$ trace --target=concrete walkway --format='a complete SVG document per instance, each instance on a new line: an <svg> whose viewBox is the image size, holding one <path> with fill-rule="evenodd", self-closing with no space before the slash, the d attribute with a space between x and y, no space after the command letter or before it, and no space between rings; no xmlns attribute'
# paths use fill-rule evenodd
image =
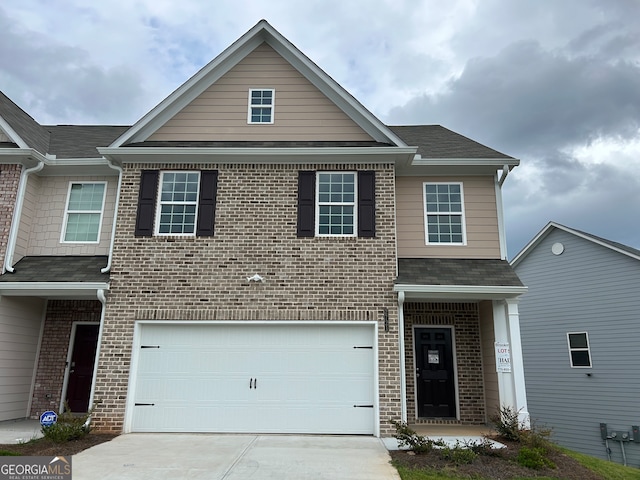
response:
<svg viewBox="0 0 640 480"><path fill-rule="evenodd" d="M165 479L265 480L269 479L288 480L400 480L397 471L389 464L390 456L380 439L372 437L344 436L237 435L228 434L126 434L72 456L73 480L116 479L120 480Z"/></svg>
<svg viewBox="0 0 640 480"><path fill-rule="evenodd" d="M18 420L0 421L0 444L13 444L24 443L36 438L42 437L41 426L38 420L26 419L22 419Z"/></svg>

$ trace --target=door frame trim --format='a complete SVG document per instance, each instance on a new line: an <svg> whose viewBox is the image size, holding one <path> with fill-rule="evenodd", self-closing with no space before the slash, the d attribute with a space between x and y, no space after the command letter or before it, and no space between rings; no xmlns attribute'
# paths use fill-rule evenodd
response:
<svg viewBox="0 0 640 480"><path fill-rule="evenodd" d="M418 380L416 374L416 329L451 329L451 342L453 361L454 387L454 397L456 412L456 420L460 421L459 389L458 378L457 355L456 346L455 329L455 325L434 325L414 324L412 328L412 337L413 374L414 390L413 394L414 398L414 419L416 420L420 418L432 418L430 417L418 417L418 390L417 386Z"/></svg>
<svg viewBox="0 0 640 480"><path fill-rule="evenodd" d="M64 412L64 405L67 395L67 391L71 366L71 361L75 344L75 337L78 324L79 325L93 325L100 326L100 322L90 321L74 321L72 324L67 354L65 362L64 376L59 408L59 412ZM92 377L92 386L95 379L95 369L94 367ZM96 356L94 362L94 366L98 359L97 356L98 346L96 346ZM90 402L91 392L88 399Z"/></svg>
<svg viewBox="0 0 640 480"><path fill-rule="evenodd" d="M257 321L218 321L168 320L135 320L127 388L127 397L125 405L125 415L123 425L123 433L132 433L132 427L135 398L134 398L138 361L141 342L141 330L143 325L218 325L222 326L227 325L239 326L290 325L303 326L322 325L326 326L339 325L364 326L373 327L373 387L374 418L373 433L374 437L380 437L380 408L379 367L379 329L377 321Z"/></svg>

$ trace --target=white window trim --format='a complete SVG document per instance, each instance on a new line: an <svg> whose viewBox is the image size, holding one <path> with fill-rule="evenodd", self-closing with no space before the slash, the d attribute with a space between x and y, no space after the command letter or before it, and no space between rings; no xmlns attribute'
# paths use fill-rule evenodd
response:
<svg viewBox="0 0 640 480"><path fill-rule="evenodd" d="M588 333L589 332L583 331L579 332L567 332L567 343L569 356L569 360L571 368L578 368L585 369L585 368L589 369L593 367L593 361L590 349L590 343ZM574 351L587 351L589 356L589 360L590 366L577 366L573 364L573 360L571 354ZM586 338L587 344L587 348L572 348L570 342L569 335L581 335L584 334Z"/></svg>
<svg viewBox="0 0 640 480"><path fill-rule="evenodd" d="M248 102L247 123L253 125L268 125L274 123L275 113L275 89L271 88L250 88L248 95ZM252 98L252 92L255 91L270 91L272 94L271 101L270 105L255 106L263 108L269 107L271 109L270 122L252 122L252 108L253 106L251 102Z"/></svg>
<svg viewBox="0 0 640 480"><path fill-rule="evenodd" d="M99 244L101 240L101 233L103 221L108 181L70 181L68 187L60 241L60 243L69 244ZM94 214L99 213L100 215L97 238L95 241L71 241L65 240L68 220L69 213L90 214ZM72 186L76 184L88 185L99 184L105 185L104 186L102 202L102 206L100 211L86 211L74 210L70 212L69 207L70 197Z"/></svg>
<svg viewBox="0 0 640 480"><path fill-rule="evenodd" d="M201 172L198 170L167 170L165 171L161 171L158 183L156 198L156 206L154 224L154 235L165 237L196 237L198 215L200 190ZM196 198L195 202L162 202L161 198L162 194L162 184L165 173L198 173L198 188L196 194ZM195 220L193 233L163 233L159 232L160 225L161 207L163 204L184 205L188 205L195 204Z"/></svg>
<svg viewBox="0 0 640 480"><path fill-rule="evenodd" d="M467 244L466 226L465 201L463 182L423 182L422 188L423 200L423 216L425 239L425 245L434 246L466 246ZM462 242L452 242L448 243L440 242L429 242L428 225L428 220L427 216L435 213L427 213L426 185L460 185L461 203L461 214L455 213L453 214L461 216L462 234ZM438 213L435 215L451 215L451 211L447 213Z"/></svg>
<svg viewBox="0 0 640 480"><path fill-rule="evenodd" d="M315 237L357 237L358 231L358 220L357 216L358 210L358 175L356 171L316 171L315 204ZM320 207L321 203L319 200L320 193L319 184L319 176L322 174L353 174L354 180L354 202L322 202L322 205L334 205L353 206L353 234L323 234L319 233L319 227Z"/></svg>

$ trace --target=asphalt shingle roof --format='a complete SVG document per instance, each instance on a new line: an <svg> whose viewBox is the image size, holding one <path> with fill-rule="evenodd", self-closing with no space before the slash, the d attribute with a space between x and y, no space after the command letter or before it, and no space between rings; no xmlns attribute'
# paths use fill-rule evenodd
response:
<svg viewBox="0 0 640 480"><path fill-rule="evenodd" d="M445 128L439 125L413 125L409 126L392 126L388 127L409 146L418 146L418 153L424 158L446 158L509 159L513 158Z"/></svg>
<svg viewBox="0 0 640 480"><path fill-rule="evenodd" d="M0 276L0 282L109 282L109 274L104 274L99 271L107 265L108 256L26 256L14 265L15 273L6 273Z"/></svg>
<svg viewBox="0 0 640 480"><path fill-rule="evenodd" d="M400 258L398 262L398 276L395 283L406 285L439 285L492 286L524 286L507 261L496 259L459 259L437 258Z"/></svg>
<svg viewBox="0 0 640 480"><path fill-rule="evenodd" d="M103 126L83 125L57 125L55 126L45 126L51 133L51 139L48 153L55 155L61 158L97 158L101 157L96 148L97 147L107 147L124 132L130 128L129 126L111 126L107 125Z"/></svg>
<svg viewBox="0 0 640 480"><path fill-rule="evenodd" d="M47 129L43 127L0 91L0 115L23 140L28 146L37 150L42 153L46 153L48 148L50 138L50 134Z"/></svg>

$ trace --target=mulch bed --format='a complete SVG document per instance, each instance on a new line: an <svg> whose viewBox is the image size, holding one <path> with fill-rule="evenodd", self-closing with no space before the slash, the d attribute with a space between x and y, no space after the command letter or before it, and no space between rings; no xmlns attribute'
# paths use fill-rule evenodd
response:
<svg viewBox="0 0 640 480"><path fill-rule="evenodd" d="M441 454L435 450L424 454L416 454L406 451L394 451L390 452L392 458L395 463L413 469L429 468L443 471L463 477L476 478L480 477L497 480L527 477L542 477L572 480L602 480L603 478L588 469L572 458L555 449L547 456L557 467L537 470L524 467L515 462L520 448L520 444L506 441L502 439L496 439L507 446L496 456L478 456L472 463L465 465L456 465L452 462L442 458Z"/></svg>
<svg viewBox="0 0 640 480"><path fill-rule="evenodd" d="M6 451L25 456L71 456L91 447L111 440L118 435L108 434L89 433L81 439L59 444L54 443L45 438L42 438L21 444L0 444L0 451Z"/></svg>

